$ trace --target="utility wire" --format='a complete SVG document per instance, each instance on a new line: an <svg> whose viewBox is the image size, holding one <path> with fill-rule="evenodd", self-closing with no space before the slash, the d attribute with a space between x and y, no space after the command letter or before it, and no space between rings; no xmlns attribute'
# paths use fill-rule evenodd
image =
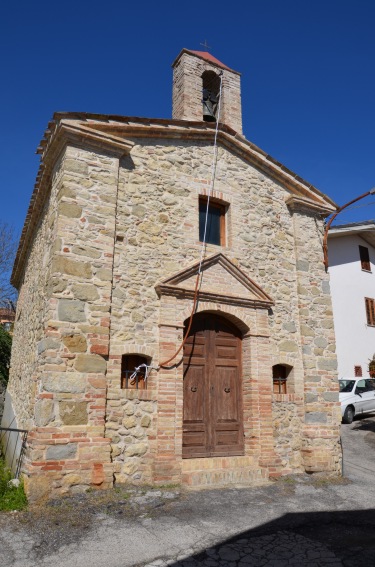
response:
<svg viewBox="0 0 375 567"><path fill-rule="evenodd" d="M216 175L217 163L218 150L217 143L217 139L219 128L219 123L221 110L222 90L222 77L223 73L221 71L220 76L220 81L219 100L218 109L215 132L214 143L214 153L211 171L211 179L210 188L207 201L205 220L204 233L202 245L200 262L198 272L198 276L201 272L202 262L204 258L206 250L206 245L207 227L209 207L209 203L213 192Z"/></svg>
<svg viewBox="0 0 375 567"><path fill-rule="evenodd" d="M221 71L219 75L220 82L218 108L216 122L213 151L213 157L211 169L211 177L206 209L204 231L199 266L196 281L194 294L193 305L189 321L188 327L186 331L185 336L180 346L173 356L166 361L161 362L159 367L143 364L135 368L130 378L130 383L133 385L136 381L137 374L141 371L141 367L145 369L145 381L146 381L150 370L154 369L158 371L162 368L172 368L168 366L177 356L182 349L189 335L194 314L195 314L199 290L199 282L201 278L202 268L202 263L205 257L206 251L207 226L208 222L208 216L210 199L213 193L216 176L217 168L218 151L217 140L219 128L221 110L222 92L222 84L223 72Z"/></svg>

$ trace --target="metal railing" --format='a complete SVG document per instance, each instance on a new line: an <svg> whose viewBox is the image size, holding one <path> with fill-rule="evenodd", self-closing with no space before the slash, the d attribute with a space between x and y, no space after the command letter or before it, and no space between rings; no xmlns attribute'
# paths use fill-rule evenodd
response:
<svg viewBox="0 0 375 567"><path fill-rule="evenodd" d="M14 478L19 478L21 470L22 462L25 452L28 433L28 430L0 427L0 452L4 455L7 466L9 467L14 475Z"/></svg>

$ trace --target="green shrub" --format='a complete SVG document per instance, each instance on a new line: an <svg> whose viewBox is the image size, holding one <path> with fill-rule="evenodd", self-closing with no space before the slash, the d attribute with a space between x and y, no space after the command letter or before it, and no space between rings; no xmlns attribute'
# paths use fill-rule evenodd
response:
<svg viewBox="0 0 375 567"><path fill-rule="evenodd" d="M12 486L9 483L12 478L12 473L5 465L4 461L0 456L0 511L21 510L27 506L27 501L22 482L21 481L18 487Z"/></svg>

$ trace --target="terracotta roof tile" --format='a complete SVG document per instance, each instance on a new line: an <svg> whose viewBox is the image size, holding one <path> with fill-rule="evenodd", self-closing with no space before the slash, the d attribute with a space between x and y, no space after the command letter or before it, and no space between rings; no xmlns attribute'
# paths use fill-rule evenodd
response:
<svg viewBox="0 0 375 567"><path fill-rule="evenodd" d="M183 53L188 53L196 55L198 57L223 69L225 69L240 75L240 73L230 68L224 64L211 54L211 53L203 51L199 51L191 50L184 48L178 56L174 62L172 66L174 66L174 65Z"/></svg>

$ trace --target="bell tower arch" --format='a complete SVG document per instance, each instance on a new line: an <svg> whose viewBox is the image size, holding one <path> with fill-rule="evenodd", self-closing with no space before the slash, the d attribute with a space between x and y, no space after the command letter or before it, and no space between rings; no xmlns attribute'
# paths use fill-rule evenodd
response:
<svg viewBox="0 0 375 567"><path fill-rule="evenodd" d="M172 115L173 119L215 122L217 109L220 83L220 75L222 79L222 93L220 121L242 135L242 119L240 73L229 68L218 60L208 52L194 51L183 49L173 64L173 110Z"/></svg>

